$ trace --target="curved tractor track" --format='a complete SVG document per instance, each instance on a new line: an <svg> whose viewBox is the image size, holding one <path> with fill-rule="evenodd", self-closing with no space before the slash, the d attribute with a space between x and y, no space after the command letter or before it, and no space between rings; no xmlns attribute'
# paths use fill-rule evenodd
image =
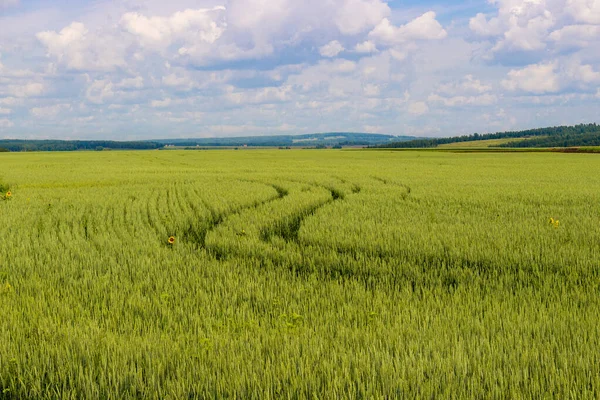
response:
<svg viewBox="0 0 600 400"><path fill-rule="evenodd" d="M221 220L207 232L205 247L211 254L219 259L234 257L251 257L266 262L286 266L295 270L304 269L304 247L300 240L299 235L304 221L308 218L314 216L322 209L332 203L345 200L347 197L360 192L360 187L355 184L328 184L287 179L271 185L280 187L280 197L228 216L225 220Z"/></svg>

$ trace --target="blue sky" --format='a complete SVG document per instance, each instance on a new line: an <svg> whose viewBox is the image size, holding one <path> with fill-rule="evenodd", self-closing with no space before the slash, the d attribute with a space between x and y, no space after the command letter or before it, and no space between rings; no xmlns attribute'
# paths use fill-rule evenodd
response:
<svg viewBox="0 0 600 400"><path fill-rule="evenodd" d="M0 138L130 139L291 134L334 131L358 131L402 135L441 136L600 121L600 0L385 1L381 0L160 0L86 1L64 0L0 0Z"/></svg>

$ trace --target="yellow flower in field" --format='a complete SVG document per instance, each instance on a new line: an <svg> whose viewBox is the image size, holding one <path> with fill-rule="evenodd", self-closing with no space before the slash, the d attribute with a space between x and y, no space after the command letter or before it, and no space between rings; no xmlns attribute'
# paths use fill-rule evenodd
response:
<svg viewBox="0 0 600 400"><path fill-rule="evenodd" d="M171 236L170 238L169 236L168 242L170 245L174 245L176 240L175 237Z"/></svg>
<svg viewBox="0 0 600 400"><path fill-rule="evenodd" d="M560 224L560 221L558 220L553 219L555 218L550 218L549 221L550 225L551 225L555 228L559 228Z"/></svg>
<svg viewBox="0 0 600 400"><path fill-rule="evenodd" d="M7 192L5 197L8 198L12 197L12 193L9 191Z"/></svg>

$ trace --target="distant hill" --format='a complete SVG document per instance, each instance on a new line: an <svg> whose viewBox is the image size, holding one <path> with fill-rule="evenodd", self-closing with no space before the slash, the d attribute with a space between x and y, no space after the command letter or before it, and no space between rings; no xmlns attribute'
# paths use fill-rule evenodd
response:
<svg viewBox="0 0 600 400"><path fill-rule="evenodd" d="M417 139L415 137L405 136L396 136L380 134L339 132L324 133L297 135L257 136L245 137L217 138L164 139L152 140L153 142L165 145L181 147L239 147L243 146L254 147L294 147L347 146L369 146Z"/></svg>
<svg viewBox="0 0 600 400"><path fill-rule="evenodd" d="M487 134L475 134L446 138L419 139L408 141L396 141L386 144L378 145L372 147L389 148L435 148L443 145L456 144L451 147L460 147L461 142L466 147L474 147L478 141L483 147L522 148L567 147L582 146L600 146L600 125L593 123L570 126L561 126L519 131L502 132ZM490 140L498 140L496 144L490 144Z"/></svg>
<svg viewBox="0 0 600 400"><path fill-rule="evenodd" d="M225 138L171 139L164 139L145 141L109 141L87 140L20 140L14 139L0 140L0 150L15 152L26 151L70 151L93 150L138 150L159 149L171 146L182 147L316 147L351 146L368 146L415 139L415 137L377 134L332 132L333 133L324 133L303 135L261 136Z"/></svg>

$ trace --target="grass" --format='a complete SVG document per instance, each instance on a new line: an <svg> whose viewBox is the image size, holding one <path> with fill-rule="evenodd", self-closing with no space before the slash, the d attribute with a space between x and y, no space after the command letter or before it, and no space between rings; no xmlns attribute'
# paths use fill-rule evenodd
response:
<svg viewBox="0 0 600 400"><path fill-rule="evenodd" d="M529 398L599 398L600 320L600 271L600 197L599 158L594 154L401 152L367 151L256 150L196 152L174 151L7 154L0 155L1 187L12 192L12 198L0 201L0 399L41 398L381 398L406 397ZM558 227L549 223L550 217L561 221Z"/></svg>

